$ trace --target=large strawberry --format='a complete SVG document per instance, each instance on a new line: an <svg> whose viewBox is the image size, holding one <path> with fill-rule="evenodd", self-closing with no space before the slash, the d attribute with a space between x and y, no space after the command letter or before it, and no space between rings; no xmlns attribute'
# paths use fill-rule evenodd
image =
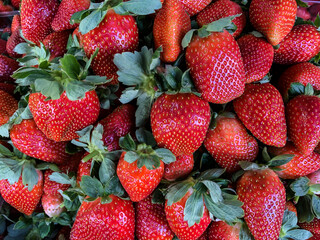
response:
<svg viewBox="0 0 320 240"><path fill-rule="evenodd" d="M309 231L314 235L314 236L315 237L310 239L316 240L320 239L316 237L316 236L320 237L320 219L316 218L315 218L310 222L299 223L299 225L300 227Z"/></svg>
<svg viewBox="0 0 320 240"><path fill-rule="evenodd" d="M151 128L158 145L166 148L173 152L176 156L183 155L190 155L200 147L205 137L206 132L208 128L210 119L210 108L208 103L194 94L192 93L179 93L177 94L163 94L154 103L151 110Z"/></svg>
<svg viewBox="0 0 320 240"><path fill-rule="evenodd" d="M19 63L13 59L10 58L3 55L0 55L0 82L6 82L4 81L13 82L14 80L11 76L15 70L16 71L19 67Z"/></svg>
<svg viewBox="0 0 320 240"><path fill-rule="evenodd" d="M256 29L264 35L272 45L278 45L291 30L294 24L297 10L297 4L295 0L289 0L285 1L279 0L252 0L250 5L249 12L250 21L254 27Z"/></svg>
<svg viewBox="0 0 320 240"><path fill-rule="evenodd" d="M154 22L153 29L153 34L154 38L155 48L162 46L163 50L161 54L161 59L165 62L174 62L178 57L182 49L181 43L182 39L187 32L191 29L191 21L189 15L185 11L181 3L177 0L166 0L161 10L157 14Z"/></svg>
<svg viewBox="0 0 320 240"><path fill-rule="evenodd" d="M287 131L285 115L284 104L281 96L277 89L269 83L263 84L253 84L247 85L244 94L233 102L234 108L239 118L246 127L257 138L264 143L273 146L282 147L286 144Z"/></svg>
<svg viewBox="0 0 320 240"><path fill-rule="evenodd" d="M184 155L176 156L176 161L172 163L166 164L165 165L164 173L163 178L169 181L173 181L177 179L186 177L187 176L192 172L194 165L194 158L192 154L190 155Z"/></svg>
<svg viewBox="0 0 320 240"><path fill-rule="evenodd" d="M52 59L56 57L62 57L67 51L67 45L69 37L69 36L71 33L71 31L62 31L58 32L54 32L48 35L43 41L44 46L50 51L50 58Z"/></svg>
<svg viewBox="0 0 320 240"><path fill-rule="evenodd" d="M240 226L241 226L239 223L233 226L228 225L226 222L222 221L215 221L211 223L211 224L208 231L208 240L239 240Z"/></svg>
<svg viewBox="0 0 320 240"><path fill-rule="evenodd" d="M196 14L202 10L209 4L210 4L211 0L179 0L183 5L185 10L187 11L190 16L192 16Z"/></svg>
<svg viewBox="0 0 320 240"><path fill-rule="evenodd" d="M15 112L18 108L18 103L15 98L8 93L2 90L0 90L0 126L6 123Z"/></svg>

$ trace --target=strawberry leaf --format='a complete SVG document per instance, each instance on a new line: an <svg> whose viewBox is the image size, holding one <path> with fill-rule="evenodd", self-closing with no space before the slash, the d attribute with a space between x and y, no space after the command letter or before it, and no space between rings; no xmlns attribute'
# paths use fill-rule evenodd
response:
<svg viewBox="0 0 320 240"><path fill-rule="evenodd" d="M313 194L311 200L312 211L314 215L316 218L320 218L320 199L317 195Z"/></svg>
<svg viewBox="0 0 320 240"><path fill-rule="evenodd" d="M309 185L310 180L306 177L303 177L299 178L290 184L290 188L295 192L295 196L305 196L308 192L310 188Z"/></svg>
<svg viewBox="0 0 320 240"><path fill-rule="evenodd" d="M41 79L41 78L35 80L35 90L38 92L40 92L49 99L55 100L60 98L61 94L63 93L63 89L62 85L58 82L53 80L54 79Z"/></svg>
<svg viewBox="0 0 320 240"><path fill-rule="evenodd" d="M305 240L309 239L313 236L312 233L306 230L302 229L295 229L288 231L285 237L286 238L279 238L279 240L287 239L294 240Z"/></svg>
<svg viewBox="0 0 320 240"><path fill-rule="evenodd" d="M139 90L135 89L132 87L125 89L122 93L121 97L120 97L119 101L124 104L131 102L133 99L137 98L139 94Z"/></svg>
<svg viewBox="0 0 320 240"><path fill-rule="evenodd" d="M94 29L102 22L107 13L107 10L98 9L91 12L91 13L81 20L79 27L79 31L81 34L85 34Z"/></svg>
<svg viewBox="0 0 320 240"><path fill-rule="evenodd" d="M23 166L22 175L22 181L23 185L27 186L29 191L31 191L38 182L39 177L37 172L34 166L31 162L27 161L26 161Z"/></svg>
<svg viewBox="0 0 320 240"><path fill-rule="evenodd" d="M65 54L60 60L61 68L62 72L67 75L68 78L71 79L78 80L80 75L81 67L76 57L70 54Z"/></svg>
<svg viewBox="0 0 320 240"><path fill-rule="evenodd" d="M125 191L122 185L121 184L119 179L116 174L110 178L107 183L104 184L104 189L107 194L113 194L117 196L122 197L125 195Z"/></svg>
<svg viewBox="0 0 320 240"><path fill-rule="evenodd" d="M135 134L138 141L138 142L142 143L146 143L148 145L152 147L155 147L157 144L152 133L143 128L140 128L136 130Z"/></svg>
<svg viewBox="0 0 320 240"><path fill-rule="evenodd" d="M171 206L172 204L177 202L183 198L188 191L194 184L193 182L189 181L184 181L170 186L166 195L167 203L168 206Z"/></svg>
<svg viewBox="0 0 320 240"><path fill-rule="evenodd" d="M115 172L116 167L115 163L111 160L107 158L104 158L100 166L99 171L99 178L102 184L106 184L111 178L112 177L114 176L116 171Z"/></svg>
<svg viewBox="0 0 320 240"><path fill-rule="evenodd" d="M66 94L69 100L74 101L84 98L86 93L87 92L95 89L95 86L89 83L88 83L81 81L70 81L66 86Z"/></svg>
<svg viewBox="0 0 320 240"><path fill-rule="evenodd" d="M280 155L273 158L268 162L268 166L271 167L276 167L289 163L295 155L291 154L282 154L284 155Z"/></svg>
<svg viewBox="0 0 320 240"><path fill-rule="evenodd" d="M14 156L14 155L9 149L4 146L5 145L0 144L0 157L7 157L9 158Z"/></svg>
<svg viewBox="0 0 320 240"><path fill-rule="evenodd" d="M203 215L204 204L203 201L202 193L196 190L189 196L189 197L186 202L184 212L184 221L187 221L189 227L193 226L195 223L199 223Z"/></svg>
<svg viewBox="0 0 320 240"><path fill-rule="evenodd" d="M239 238L239 240L254 240L254 238L251 233L248 227L245 223L242 223L242 225L240 229Z"/></svg>
<svg viewBox="0 0 320 240"><path fill-rule="evenodd" d="M310 6L305 2L304 2L301 0L296 0L298 6L301 7L307 8Z"/></svg>
<svg viewBox="0 0 320 240"><path fill-rule="evenodd" d="M289 95L292 97L299 95L300 95L304 94L305 90L305 86L303 84L296 82L292 83L291 83L289 91Z"/></svg>
<svg viewBox="0 0 320 240"><path fill-rule="evenodd" d="M85 192L86 195L92 198L96 198L100 196L103 196L105 192L104 193L104 189L101 183L98 179L90 177L85 175L86 176L82 176L82 178L80 184L81 189Z"/></svg>
<svg viewBox="0 0 320 240"><path fill-rule="evenodd" d="M176 157L175 156L170 150L164 148L160 148L155 150L156 154L161 158L161 162L162 161L166 164L168 164L176 161Z"/></svg>
<svg viewBox="0 0 320 240"><path fill-rule="evenodd" d="M135 151L137 146L136 145L130 134L128 134L125 136L120 138L119 143L120 147L127 151Z"/></svg>
<svg viewBox="0 0 320 240"><path fill-rule="evenodd" d="M71 178L66 174L65 173L53 172L49 177L50 180L58 183L65 184L74 185L75 181L74 177L73 179Z"/></svg>
<svg viewBox="0 0 320 240"><path fill-rule="evenodd" d="M147 15L155 13L155 10L161 9L162 5L160 1L161 0L131 0L127 2L123 2L114 8L115 12L119 14L126 15L130 14L133 15Z"/></svg>
<svg viewBox="0 0 320 240"><path fill-rule="evenodd" d="M298 202L296 206L299 218L299 222L309 222L313 220L314 218L311 201L311 196L309 195L305 195L307 196L300 197Z"/></svg>
<svg viewBox="0 0 320 240"><path fill-rule="evenodd" d="M206 180L213 180L220 177L225 171L225 169L211 169L209 170L208 170L204 172L200 175L198 179L199 181Z"/></svg>
<svg viewBox="0 0 320 240"><path fill-rule="evenodd" d="M21 176L23 161L18 161L8 158L0 158L0 180L5 180L6 178L11 185L19 181L20 176Z"/></svg>
<svg viewBox="0 0 320 240"><path fill-rule="evenodd" d="M44 221L42 222L40 222L38 226L38 229L40 233L41 238L44 238L49 234L50 230L50 225Z"/></svg>
<svg viewBox="0 0 320 240"><path fill-rule="evenodd" d="M142 127L146 122L150 115L152 105L153 101L153 97L147 94L148 93L143 93L138 97L137 102L138 107L135 114L136 120L136 126L138 127Z"/></svg>
<svg viewBox="0 0 320 240"><path fill-rule="evenodd" d="M211 198L214 203L222 202L223 201L222 192L219 185L216 183L212 181L205 180L200 183L203 183L205 185L209 192Z"/></svg>

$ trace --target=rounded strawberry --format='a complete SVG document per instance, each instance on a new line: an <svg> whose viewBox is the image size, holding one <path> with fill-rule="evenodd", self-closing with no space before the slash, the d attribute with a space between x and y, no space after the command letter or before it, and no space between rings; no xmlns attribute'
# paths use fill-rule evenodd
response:
<svg viewBox="0 0 320 240"><path fill-rule="evenodd" d="M179 0L182 4L184 8L190 16L194 16L195 15L202 10L209 4L210 4L211 0Z"/></svg>
<svg viewBox="0 0 320 240"><path fill-rule="evenodd" d="M210 226L208 232L208 240L239 240L239 236L241 224L239 224L239 223L233 226L228 225L226 222L222 221L213 221Z"/></svg>
<svg viewBox="0 0 320 240"><path fill-rule="evenodd" d="M69 36L71 33L71 31L61 31L59 32L54 32L45 37L45 38L43 41L44 46L50 51L50 59L52 59L58 57L62 57L67 51L67 45L69 37Z"/></svg>
<svg viewBox="0 0 320 240"><path fill-rule="evenodd" d="M15 112L18 108L18 103L16 99L8 93L6 91L0 90L0 126L5 124L6 123L7 123L10 118Z"/></svg>
<svg viewBox="0 0 320 240"><path fill-rule="evenodd" d="M16 71L19 67L19 63L15 60L10 58L3 55L0 55L0 82L6 82L4 81L13 82L14 80L11 76L15 70Z"/></svg>
<svg viewBox="0 0 320 240"><path fill-rule="evenodd" d="M169 181L175 181L176 179L183 178L187 176L192 172L194 165L194 160L193 155L179 155L181 156L176 156L176 161L172 163L166 164L165 165L164 173L163 178Z"/></svg>

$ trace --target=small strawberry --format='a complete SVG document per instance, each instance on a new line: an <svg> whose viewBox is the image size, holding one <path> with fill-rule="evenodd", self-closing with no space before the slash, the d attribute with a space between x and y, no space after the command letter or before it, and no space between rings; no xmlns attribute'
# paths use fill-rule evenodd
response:
<svg viewBox="0 0 320 240"><path fill-rule="evenodd" d="M300 227L309 231L314 235L314 238L310 238L316 240L318 240L319 239L315 236L320 236L320 219L316 218L315 218L310 222L299 223L299 225Z"/></svg>
<svg viewBox="0 0 320 240"><path fill-rule="evenodd" d="M174 236L174 234L170 228L168 222L167 222L163 204L153 204L151 200L153 198L150 196L145 199L138 202L135 207L136 213L136 236L138 240L171 240Z"/></svg>
<svg viewBox="0 0 320 240"><path fill-rule="evenodd" d="M14 95L14 92L16 88L16 85L11 83L6 83L0 82L0 90L4 91L11 95Z"/></svg>
<svg viewBox="0 0 320 240"><path fill-rule="evenodd" d="M5 5L3 1L1 0L0 1L0 12L9 12L13 11L13 10L12 6L9 5Z"/></svg>
<svg viewBox="0 0 320 240"><path fill-rule="evenodd" d="M169 181L175 181L175 180L180 178L184 178L189 175L192 171L194 166L194 160L193 155L179 155L181 156L176 156L176 161L172 163L166 164L165 165L164 173L163 178Z"/></svg>
<svg viewBox="0 0 320 240"><path fill-rule="evenodd" d="M210 5L211 0L179 0L182 4L184 8L190 16L194 16L195 15L205 8L209 3Z"/></svg>
<svg viewBox="0 0 320 240"><path fill-rule="evenodd" d="M14 8L19 9L20 8L20 4L22 0L11 0L11 3Z"/></svg>
<svg viewBox="0 0 320 240"><path fill-rule="evenodd" d="M257 37L251 34L248 34L241 37L237 40L243 60L244 67L246 75L246 83L249 83L261 80L270 71L273 60L274 54L274 50L271 44L261 37Z"/></svg>
<svg viewBox="0 0 320 240"><path fill-rule="evenodd" d="M294 26L290 33L281 41L280 46L274 53L274 62L280 64L291 64L309 61L312 58L319 53L320 49L320 34L317 30L317 28L311 25L307 24L299 25Z"/></svg>
<svg viewBox="0 0 320 240"><path fill-rule="evenodd" d="M79 184L81 182L82 176L90 176L92 163L92 159L89 160L84 162L82 161L80 161L77 172L77 184ZM87 156L90 153L85 153L83 156L83 158Z"/></svg>
<svg viewBox="0 0 320 240"><path fill-rule="evenodd" d="M21 20L20 15L14 15L12 20L11 27L11 32L13 32L17 30L17 29L21 29Z"/></svg>
<svg viewBox="0 0 320 240"><path fill-rule="evenodd" d="M287 136L287 131L285 115L284 104L281 96L277 89L269 83L263 84L251 84L247 85L244 94L240 97L234 100L233 104L236 114L248 130L250 130L252 134L262 142L267 145L282 147L285 145Z"/></svg>
<svg viewBox="0 0 320 240"><path fill-rule="evenodd" d="M237 29L233 34L232 34L234 38L238 37L240 35L246 24L246 17L240 6L237 3L230 0L218 0L213 3L200 12L197 16L197 21L200 26L206 25L214 21L218 20L222 18L239 14L241 14L241 16L237 17L231 21L236 25Z"/></svg>
<svg viewBox="0 0 320 240"><path fill-rule="evenodd" d="M233 226L228 225L226 222L222 221L213 221L210 226L208 232L208 236L209 236L208 240L239 240L239 236L241 224L239 224L239 223Z"/></svg>
<svg viewBox="0 0 320 240"><path fill-rule="evenodd" d="M6 50L10 57L11 56L13 58L20 58L22 55L14 51L15 47L19 44L25 42L25 41L20 35L20 29L16 29L8 39L7 41Z"/></svg>
<svg viewBox="0 0 320 240"><path fill-rule="evenodd" d="M0 126L6 123L7 123L10 118L15 112L18 108L18 103L16 99L8 93L6 91L0 90Z"/></svg>
<svg viewBox="0 0 320 240"><path fill-rule="evenodd" d="M46 36L44 40L43 41L44 46L50 51L50 59L53 59L57 57L62 57L67 51L67 45L69 37L69 36L71 33L71 31L61 31L59 32L54 32Z"/></svg>
<svg viewBox="0 0 320 240"><path fill-rule="evenodd" d="M14 80L11 76L15 70L16 71L19 67L19 63L15 60L10 58L3 55L0 55L0 82L13 82Z"/></svg>
<svg viewBox="0 0 320 240"><path fill-rule="evenodd" d="M294 24L297 10L297 4L295 0L288 0L284 1L280 0L252 0L250 5L249 12L250 21L254 28L266 36L267 40L273 45L278 45L285 37L291 30Z"/></svg>

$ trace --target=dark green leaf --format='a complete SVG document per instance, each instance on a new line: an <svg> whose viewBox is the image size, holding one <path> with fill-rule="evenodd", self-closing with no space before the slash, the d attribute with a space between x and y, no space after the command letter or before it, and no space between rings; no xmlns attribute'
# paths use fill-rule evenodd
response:
<svg viewBox="0 0 320 240"><path fill-rule="evenodd" d="M172 204L177 202L183 198L188 191L193 185L193 183L188 181L183 181L185 182L178 183L170 187L167 194L166 193L167 205L169 206L173 205Z"/></svg>
<svg viewBox="0 0 320 240"><path fill-rule="evenodd" d="M217 203L223 201L222 194L220 187L218 184L212 181L205 180L201 182L207 187L207 188L209 192L211 198L214 203Z"/></svg>
<svg viewBox="0 0 320 240"><path fill-rule="evenodd" d="M93 10L92 9L88 9L86 10L80 11L75 13L71 16L70 23L72 24L76 23L80 23L82 19L83 19L90 14Z"/></svg>
<svg viewBox="0 0 320 240"><path fill-rule="evenodd" d="M81 34L85 34L97 27L101 22L104 18L107 12L108 11L103 11L99 9L97 9L84 18L80 23L79 28L79 30Z"/></svg>
<svg viewBox="0 0 320 240"><path fill-rule="evenodd" d="M239 238L239 240L254 240L254 238L251 233L248 227L245 223L243 223L240 229Z"/></svg>
<svg viewBox="0 0 320 240"><path fill-rule="evenodd" d="M114 162L107 158L104 158L99 169L99 178L102 184L104 184L108 182L113 175L115 175L115 172L116 166Z"/></svg>
<svg viewBox="0 0 320 240"><path fill-rule="evenodd" d="M102 185L100 181L95 178L89 177L91 176L82 176L82 178L80 184L81 189L85 192L85 194L93 198L98 198L96 197L101 196L104 194L104 190Z"/></svg>
<svg viewBox="0 0 320 240"><path fill-rule="evenodd" d="M295 213L287 210L285 210L283 218L281 230L286 233L291 229L296 228L297 226L298 221L297 217Z"/></svg>
<svg viewBox="0 0 320 240"><path fill-rule="evenodd" d="M0 144L0 153L2 156L9 157L9 158L14 156L14 155L9 149L4 146L5 145Z"/></svg>
<svg viewBox="0 0 320 240"><path fill-rule="evenodd" d="M68 175L64 173L54 172L49 176L49 178L50 180L58 183L65 184L70 184L71 186L72 182L72 181Z"/></svg>
<svg viewBox="0 0 320 240"><path fill-rule="evenodd" d="M312 208L311 197L310 195L305 195L307 196L300 197L298 202L296 206L298 214L299 220L299 222L309 222L313 220L314 218L313 212L311 208Z"/></svg>
<svg viewBox="0 0 320 240"><path fill-rule="evenodd" d="M208 170L204 172L200 175L199 180L213 180L220 177L225 171L225 169L211 169L209 170Z"/></svg>
<svg viewBox="0 0 320 240"><path fill-rule="evenodd" d="M115 12L119 14L127 14L128 13L136 15L148 15L156 12L154 11L162 7L160 0L131 0L127 2L124 2L120 5L114 8Z"/></svg>
<svg viewBox="0 0 320 240"><path fill-rule="evenodd" d="M310 6L305 2L304 2L301 0L296 0L297 4L299 7L307 8Z"/></svg>
<svg viewBox="0 0 320 240"><path fill-rule="evenodd" d="M39 178L38 174L34 166L31 162L25 162L24 166L23 164L22 179L23 185L27 186L29 191L31 191L38 182L38 178Z"/></svg>
<svg viewBox="0 0 320 240"><path fill-rule="evenodd" d="M294 229L289 231L288 231L286 235L287 239L298 240L306 240L312 237L311 231L310 233L309 231L302 229Z"/></svg>
<svg viewBox="0 0 320 240"><path fill-rule="evenodd" d="M312 205L312 210L315 216L315 217L320 218L320 198L316 195L312 195L311 203Z"/></svg>
<svg viewBox="0 0 320 240"><path fill-rule="evenodd" d="M138 168L142 168L144 166L149 170L153 170L159 168L160 166L160 157L154 154L151 154L147 155L143 155L139 156L137 163L137 166Z"/></svg>
<svg viewBox="0 0 320 240"><path fill-rule="evenodd" d="M54 100L59 99L63 91L63 89L60 83L56 81L54 81L47 79L36 79L35 83L35 87L36 91L40 92L45 96Z"/></svg>
<svg viewBox="0 0 320 240"><path fill-rule="evenodd" d="M308 185L310 181L307 177L302 177L296 180L292 183L290 184L290 188L295 192L295 196L304 196L308 193L309 189L309 185Z"/></svg>
<svg viewBox="0 0 320 240"><path fill-rule="evenodd" d="M41 238L44 238L49 234L50 230L50 225L49 225L43 221L44 222L40 222L38 226L38 227L40 234Z"/></svg>
<svg viewBox="0 0 320 240"><path fill-rule="evenodd" d="M68 77L70 79L78 80L78 78L80 74L80 67L81 67L76 57L70 54L65 54L63 58L60 59L61 68L62 70Z"/></svg>
<svg viewBox="0 0 320 240"><path fill-rule="evenodd" d="M130 135L131 134L127 134L126 136L120 138L119 143L120 147L128 151L132 151L136 150L136 145L134 141Z"/></svg>
<svg viewBox="0 0 320 240"><path fill-rule="evenodd" d="M139 90L132 88L129 88L125 89L122 93L122 94L119 100L119 101L124 104L131 102L133 99L137 98L139 94Z"/></svg>
<svg viewBox="0 0 320 240"><path fill-rule="evenodd" d="M203 215L203 210L204 206L202 194L197 191L194 191L188 198L185 205L184 214L184 221L187 221L189 227L193 226L195 223L199 223Z"/></svg>
<svg viewBox="0 0 320 240"><path fill-rule="evenodd" d="M155 147L157 144L152 133L143 128L139 128L136 132L135 134L137 139L140 143L145 143L150 146L153 147Z"/></svg>
<svg viewBox="0 0 320 240"><path fill-rule="evenodd" d="M284 155L280 155L273 158L268 162L268 166L271 167L275 167L283 165L289 163L295 155L291 154L282 154Z"/></svg>
<svg viewBox="0 0 320 240"><path fill-rule="evenodd" d="M45 170L50 169L55 172L59 172L60 170L58 166L52 163L44 162L37 164L36 168L39 170Z"/></svg>
<svg viewBox="0 0 320 240"><path fill-rule="evenodd" d="M305 90L305 86L302 84L298 82L293 82L295 83L291 83L289 91L289 95L291 96L295 96L304 94Z"/></svg>
<svg viewBox="0 0 320 240"><path fill-rule="evenodd" d="M183 48L185 48L189 45L191 41L193 36L197 30L195 29L193 29L188 32L186 34L182 40L181 44Z"/></svg>
<svg viewBox="0 0 320 240"><path fill-rule="evenodd" d="M112 202L112 198L111 198L108 196L103 196L105 197L101 197L101 204L107 204Z"/></svg>
<svg viewBox="0 0 320 240"><path fill-rule="evenodd" d="M160 157L162 161L166 164L172 163L172 162L176 161L176 157L175 156L170 150L164 148L160 148L155 150L156 154Z"/></svg>
<svg viewBox="0 0 320 240"><path fill-rule="evenodd" d="M267 147L264 147L262 151L262 157L265 162L269 162L271 159L271 158L268 152Z"/></svg>
<svg viewBox="0 0 320 240"><path fill-rule="evenodd" d="M150 116L151 108L153 100L153 97L151 96L147 93L143 93L138 97L137 102L138 107L135 114L136 120L136 126L138 127L142 127Z"/></svg>
<svg viewBox="0 0 320 240"><path fill-rule="evenodd" d="M95 86L89 83L87 83L80 81L72 81L68 83L65 90L66 90L66 94L69 100L73 101L81 99L85 97L86 92L93 90L94 90Z"/></svg>

